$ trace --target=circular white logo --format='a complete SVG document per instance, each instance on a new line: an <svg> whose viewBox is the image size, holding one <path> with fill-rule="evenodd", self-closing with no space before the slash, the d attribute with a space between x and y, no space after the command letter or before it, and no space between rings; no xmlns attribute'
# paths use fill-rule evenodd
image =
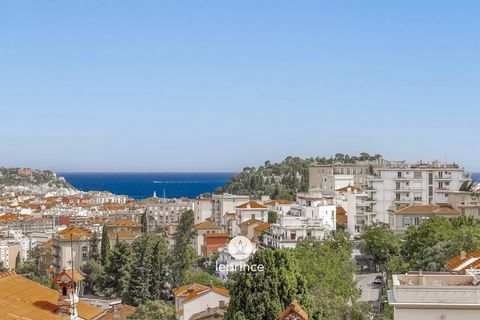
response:
<svg viewBox="0 0 480 320"><path fill-rule="evenodd" d="M253 246L251 242L247 237L243 236L236 236L229 242L228 246L228 250L232 257L238 260L242 260L247 258L252 254L253 250Z"/></svg>

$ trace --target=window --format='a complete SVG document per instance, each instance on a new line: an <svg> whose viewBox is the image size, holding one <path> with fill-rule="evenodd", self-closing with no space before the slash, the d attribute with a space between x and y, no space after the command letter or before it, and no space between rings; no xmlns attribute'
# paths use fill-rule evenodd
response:
<svg viewBox="0 0 480 320"><path fill-rule="evenodd" d="M421 219L419 217L415 217L414 220L414 224L416 225L420 225Z"/></svg>
<svg viewBox="0 0 480 320"><path fill-rule="evenodd" d="M411 217L404 217L403 220L403 226L406 227L410 226L411 224Z"/></svg>
<svg viewBox="0 0 480 320"><path fill-rule="evenodd" d="M397 172L397 177L400 178L402 177L402 173L401 172Z"/></svg>

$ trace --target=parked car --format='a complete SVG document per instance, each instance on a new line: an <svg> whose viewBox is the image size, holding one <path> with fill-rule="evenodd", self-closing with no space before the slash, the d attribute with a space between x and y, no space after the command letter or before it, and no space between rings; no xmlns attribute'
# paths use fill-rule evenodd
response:
<svg viewBox="0 0 480 320"><path fill-rule="evenodd" d="M377 275L379 276L376 276L373 282L374 285L382 285L383 281L383 277L381 275Z"/></svg>

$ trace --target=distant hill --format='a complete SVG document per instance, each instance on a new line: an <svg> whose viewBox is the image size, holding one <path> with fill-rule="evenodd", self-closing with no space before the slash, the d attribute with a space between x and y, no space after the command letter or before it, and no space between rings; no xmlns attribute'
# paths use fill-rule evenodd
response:
<svg viewBox="0 0 480 320"><path fill-rule="evenodd" d="M59 177L51 171L47 170L41 170L26 168L8 168L0 167L0 186L33 186L48 185L49 187L66 188L74 189L74 187L67 183L63 177Z"/></svg>
<svg viewBox="0 0 480 320"><path fill-rule="evenodd" d="M380 158L381 155L370 156L368 153L361 153L360 156L351 156L338 153L333 157L328 158L322 157L313 157L304 159L290 156L278 164L267 161L261 166L257 168L253 167L247 167L239 174L231 178L223 188L215 189L216 194L225 192L235 194L248 195L254 198L259 198L263 195L268 195L273 199L285 199L294 200L297 192L304 192L308 191L308 166L313 163L322 164L332 164L336 162L349 163L354 163L358 161Z"/></svg>

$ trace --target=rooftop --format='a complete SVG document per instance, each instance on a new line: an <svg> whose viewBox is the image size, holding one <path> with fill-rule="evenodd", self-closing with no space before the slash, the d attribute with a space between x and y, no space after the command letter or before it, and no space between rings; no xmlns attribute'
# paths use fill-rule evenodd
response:
<svg viewBox="0 0 480 320"><path fill-rule="evenodd" d="M449 205L409 205L407 206L394 211L395 214L423 214L444 215L460 215L460 212L455 209Z"/></svg>

